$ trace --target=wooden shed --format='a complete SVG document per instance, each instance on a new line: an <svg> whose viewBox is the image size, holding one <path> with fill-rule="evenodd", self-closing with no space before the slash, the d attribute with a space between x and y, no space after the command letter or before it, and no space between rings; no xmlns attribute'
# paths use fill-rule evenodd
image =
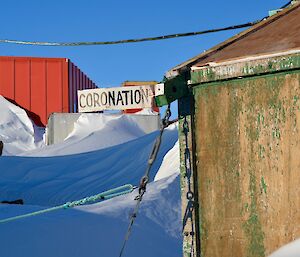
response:
<svg viewBox="0 0 300 257"><path fill-rule="evenodd" d="M174 68L168 72L168 79L165 83L165 95L157 98L157 104L161 106L178 99L181 164L181 183L183 218L184 256L221 257L260 257L267 256L280 247L300 237L300 59L300 4L294 4L232 38Z"/></svg>

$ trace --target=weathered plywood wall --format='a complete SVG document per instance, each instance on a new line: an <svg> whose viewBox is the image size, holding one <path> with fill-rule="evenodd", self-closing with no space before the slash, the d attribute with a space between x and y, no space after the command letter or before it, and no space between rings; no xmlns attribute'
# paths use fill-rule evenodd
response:
<svg viewBox="0 0 300 257"><path fill-rule="evenodd" d="M243 256L254 257L266 256L281 246L295 239L300 236L300 97L299 72L290 72L232 80L223 82L203 84L194 88L195 106L195 138L196 148L195 153L197 170L200 212L201 252L201 256L206 257L220 256L225 257L239 257Z"/></svg>

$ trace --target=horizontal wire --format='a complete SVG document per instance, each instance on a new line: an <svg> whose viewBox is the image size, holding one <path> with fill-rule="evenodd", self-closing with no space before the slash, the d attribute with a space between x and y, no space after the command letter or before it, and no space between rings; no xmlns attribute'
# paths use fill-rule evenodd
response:
<svg viewBox="0 0 300 257"><path fill-rule="evenodd" d="M28 41L18 40L4 39L0 39L0 43L6 43L26 45L50 46L81 46L104 45L122 44L129 43L135 43L149 41L165 40L167 39L192 36L218 32L222 31L238 29L252 26L260 22L262 20L257 20L257 21L236 25L220 28L201 31L182 33L172 34L153 37L140 38L134 39L130 39L111 41L94 41L72 42L50 42Z"/></svg>
<svg viewBox="0 0 300 257"><path fill-rule="evenodd" d="M129 43L135 43L148 41L152 41L163 40L182 37L186 37L218 32L229 30L233 30L252 26L257 24L268 17L267 16L259 20L242 24L236 25L220 28L201 31L182 33L173 34L151 37L132 39L119 40L111 41L93 41L71 42L53 42L31 41L20 40L4 39L0 39L0 43L6 43L26 45L50 46L81 46L104 45L122 44ZM284 5L279 9L283 9L292 4L293 0L290 0Z"/></svg>

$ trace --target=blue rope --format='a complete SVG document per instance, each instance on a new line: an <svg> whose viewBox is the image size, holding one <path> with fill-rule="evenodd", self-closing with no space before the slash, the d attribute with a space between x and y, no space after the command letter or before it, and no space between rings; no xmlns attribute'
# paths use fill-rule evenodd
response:
<svg viewBox="0 0 300 257"><path fill-rule="evenodd" d="M49 208L34 212L26 214L8 218L0 220L1 224L10 222L25 218L43 214L46 213L62 209L66 209L75 207L76 206L84 205L88 203L92 203L97 201L102 200L110 199L114 197L130 193L136 188L130 184L127 184L122 186L112 189L106 191L95 195L78 200L70 202L68 202L64 204Z"/></svg>

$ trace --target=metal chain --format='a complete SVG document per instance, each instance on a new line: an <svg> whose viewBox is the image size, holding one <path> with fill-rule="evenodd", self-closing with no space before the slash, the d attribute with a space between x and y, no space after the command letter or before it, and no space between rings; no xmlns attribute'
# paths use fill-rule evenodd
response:
<svg viewBox="0 0 300 257"><path fill-rule="evenodd" d="M141 202L146 191L146 188L149 181L149 175L151 168L153 164L156 159L161 143L163 133L166 127L167 127L172 123L169 120L171 115L170 104L169 104L167 108L164 116L162 120L161 121L161 125L160 132L153 146L150 156L148 160L148 165L145 172L144 176L141 178L138 192L139 194L134 198L137 202L135 206L134 210L131 216L128 228L124 240L119 256L120 257L122 256L127 242L131 233L132 227L137 215L140 205Z"/></svg>

